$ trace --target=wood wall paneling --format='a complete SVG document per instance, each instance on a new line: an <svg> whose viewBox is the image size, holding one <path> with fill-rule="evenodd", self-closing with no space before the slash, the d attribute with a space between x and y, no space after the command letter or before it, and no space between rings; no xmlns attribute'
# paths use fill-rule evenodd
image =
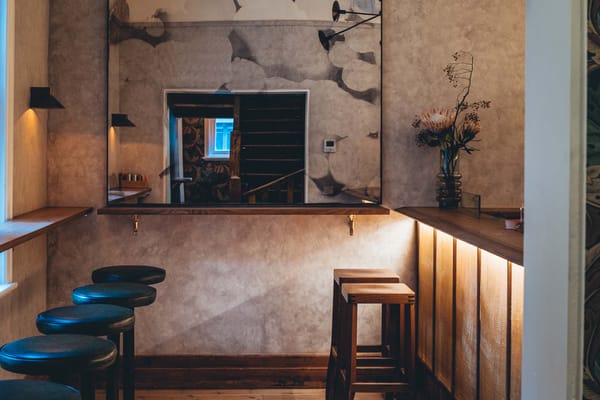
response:
<svg viewBox="0 0 600 400"><path fill-rule="evenodd" d="M454 264L454 238L451 236L440 231L436 231L435 279L435 331L434 352L435 356L434 371L435 375L448 390L452 391L453 383L453 352L454 334L453 329L454 325L453 312Z"/></svg>
<svg viewBox="0 0 600 400"><path fill-rule="evenodd" d="M455 398L463 400L477 399L477 379L478 329L478 252L476 247L457 239L456 244L456 347L455 370Z"/></svg>
<svg viewBox="0 0 600 400"><path fill-rule="evenodd" d="M521 400L521 375L522 353L522 329L523 307L524 281L524 267L514 264L512 265L511 306L511 350L510 391L510 400Z"/></svg>
<svg viewBox="0 0 600 400"><path fill-rule="evenodd" d="M480 324L480 400L493 400L506 399L507 393L507 345L508 295L507 288L508 282L507 261L481 249Z"/></svg>
<svg viewBox="0 0 600 400"><path fill-rule="evenodd" d="M426 225L418 223L418 252L419 256L418 263L418 274L419 278L418 283L417 301L418 313L418 347L417 352L418 356L429 369L433 370L433 346L434 324L434 249L435 242L434 237L434 229Z"/></svg>

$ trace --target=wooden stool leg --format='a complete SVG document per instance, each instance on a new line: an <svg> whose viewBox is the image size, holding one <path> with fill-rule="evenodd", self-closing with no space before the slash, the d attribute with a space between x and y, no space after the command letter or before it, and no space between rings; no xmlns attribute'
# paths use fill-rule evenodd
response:
<svg viewBox="0 0 600 400"><path fill-rule="evenodd" d="M328 364L326 386L326 400L333 400L335 397L334 393L335 391L335 383L337 375L337 365L338 361L337 358L338 348L339 326L339 306L341 293L340 292L340 287L334 279L333 291L332 314L331 344L330 349L330 355Z"/></svg>
<svg viewBox="0 0 600 400"><path fill-rule="evenodd" d="M123 400L135 400L135 383L134 362L135 346L134 341L135 336L134 329L132 329L123 333Z"/></svg>
<svg viewBox="0 0 600 400"><path fill-rule="evenodd" d="M410 386L411 390L409 398L414 400L416 397L416 343L415 310L415 304L413 303L404 305L405 312L404 318L405 346L406 359L405 363L407 374L408 382Z"/></svg>
<svg viewBox="0 0 600 400"><path fill-rule="evenodd" d="M120 334L115 335L111 335L107 338L115 344L117 351L117 356L113 365L108 368L106 372L107 373L106 388L106 400L119 400L119 358L120 338Z"/></svg>

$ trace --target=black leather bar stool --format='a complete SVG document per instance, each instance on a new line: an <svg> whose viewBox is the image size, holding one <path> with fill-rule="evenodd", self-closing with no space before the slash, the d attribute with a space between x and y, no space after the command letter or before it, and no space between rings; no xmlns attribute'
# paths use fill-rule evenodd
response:
<svg viewBox="0 0 600 400"><path fill-rule="evenodd" d="M82 335L60 334L62 335L35 336L13 341L0 347L0 366L9 371L21 374L49 376L54 379L61 378L70 373L79 373L81 378L81 394L82 400L93 400L95 396L92 376L94 371L104 370L114 363L117 353L115 345L111 341L90 336Z"/></svg>
<svg viewBox="0 0 600 400"><path fill-rule="evenodd" d="M107 304L84 304L55 308L38 314L36 324L39 331L45 334L78 334L96 336L107 336L115 345L119 354L120 338L121 334L133 329L135 320L134 313L130 308ZM116 362L108 370L106 391L108 400L118 400L118 356Z"/></svg>
<svg viewBox="0 0 600 400"><path fill-rule="evenodd" d="M110 283L99 283L80 287L73 290L72 299L75 304L112 304L130 308L131 309L148 305L153 303L156 297L156 289L141 283L112 282ZM135 394L135 375L134 368L135 346L135 329L133 328L123 333L123 394L124 400L134 400Z"/></svg>
<svg viewBox="0 0 600 400"><path fill-rule="evenodd" d="M166 272L163 268L141 265L119 265L117 266L108 266L94 270L92 274L92 281L95 283L118 282L124 282L141 283L149 285L159 283L165 280Z"/></svg>
<svg viewBox="0 0 600 400"><path fill-rule="evenodd" d="M81 400L79 392L73 388L65 385L45 381L18 379L20 380L10 380L0 381L0 399L7 400Z"/></svg>

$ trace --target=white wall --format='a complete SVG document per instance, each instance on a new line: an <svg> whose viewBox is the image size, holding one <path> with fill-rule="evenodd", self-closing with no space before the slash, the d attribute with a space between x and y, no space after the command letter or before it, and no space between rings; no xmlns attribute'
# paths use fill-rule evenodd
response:
<svg viewBox="0 0 600 400"><path fill-rule="evenodd" d="M525 202L525 285L522 399L581 399L583 284L583 247L584 163L585 47L584 42L585 22L585 1L527 0L526 69Z"/></svg>

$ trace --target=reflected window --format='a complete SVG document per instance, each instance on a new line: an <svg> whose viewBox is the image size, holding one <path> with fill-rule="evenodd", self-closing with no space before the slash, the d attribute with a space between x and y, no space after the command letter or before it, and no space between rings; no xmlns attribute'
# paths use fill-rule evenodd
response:
<svg viewBox="0 0 600 400"><path fill-rule="evenodd" d="M234 122L234 118L205 118L205 154L204 159L229 159L230 155L230 145L231 133L233 130Z"/></svg>

